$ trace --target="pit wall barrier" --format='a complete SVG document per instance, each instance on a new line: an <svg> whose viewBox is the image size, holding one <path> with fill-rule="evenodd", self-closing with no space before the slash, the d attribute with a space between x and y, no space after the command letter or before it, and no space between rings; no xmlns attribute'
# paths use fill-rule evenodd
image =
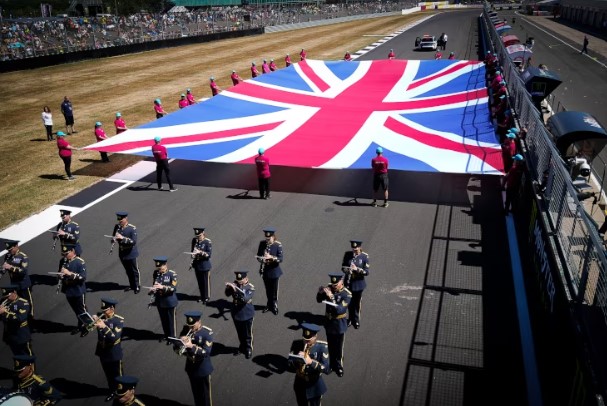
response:
<svg viewBox="0 0 607 406"><path fill-rule="evenodd" d="M513 213L525 272L525 284L532 320L534 341L540 376L542 396L546 405L589 406L603 406L607 386L605 377L607 329L607 259L595 225L591 222L578 199L569 174L543 122L543 117L534 105L520 77L519 70L510 60L501 40L489 17L490 7L487 3L480 19L487 50L497 53L515 114L518 126L527 128L526 138L521 142L527 166Z"/></svg>

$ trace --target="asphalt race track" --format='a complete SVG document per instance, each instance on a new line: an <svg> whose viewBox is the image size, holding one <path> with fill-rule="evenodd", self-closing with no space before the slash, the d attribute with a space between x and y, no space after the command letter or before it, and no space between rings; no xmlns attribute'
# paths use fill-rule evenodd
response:
<svg viewBox="0 0 607 406"><path fill-rule="evenodd" d="M168 255L170 268L179 273L178 329L183 323L183 312L200 308L194 274L188 271L190 242L194 226L204 226L213 242L212 301L203 310L203 323L214 330L212 391L215 405L295 405L292 374L286 372L286 357L292 340L300 338L299 322L323 322L324 306L314 301L318 287L328 283L328 273L339 271L343 254L349 249L349 239L361 239L372 263L364 294L361 328L345 334L345 377L325 376L328 388L323 405L525 405L526 401L509 257L498 177L390 172L391 202L389 209L370 207L371 171L334 171L272 167L272 200L257 200L255 172L251 166L174 161L171 166L177 193L157 192L152 175L111 196L73 218L82 228L83 257L88 264L87 301L90 312L98 311L101 297L110 296L120 300L116 311L126 319L123 340L125 373L141 378L136 394L147 405L193 405L193 400L184 367L186 361L157 340L161 327L156 309L147 310L148 296L122 292L128 281L116 253L109 255L110 242L102 235L112 233L116 211L129 211L129 221L138 227L142 285L152 285L153 256ZM45 272L56 271L60 252L53 252L48 232L23 246L30 259L30 270L35 281L34 296L38 332L34 334L33 349L38 358L37 371L67 395L62 405L103 405L107 390L101 366L94 354L96 333L83 338L68 334L77 322L63 295L55 295L55 279ZM254 353L251 361L232 353L239 344L223 290L225 282L233 280L235 271L247 269L257 290L254 302L259 311L265 303L265 293L254 256L265 226L274 226L285 252L279 299L279 316L257 312L254 325ZM450 35L446 56L452 48L467 58L476 58L476 19L480 10L440 14L360 58L385 58L392 47L400 59L432 59L434 54L413 52L414 37L426 33ZM120 184L105 180L62 203L81 207ZM0 385L10 386L12 365L9 347L0 347Z"/></svg>

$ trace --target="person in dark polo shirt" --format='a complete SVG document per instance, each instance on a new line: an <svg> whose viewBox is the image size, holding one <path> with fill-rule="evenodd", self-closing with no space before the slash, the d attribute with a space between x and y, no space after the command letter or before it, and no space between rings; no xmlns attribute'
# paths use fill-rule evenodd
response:
<svg viewBox="0 0 607 406"><path fill-rule="evenodd" d="M158 190L162 190L162 173L164 172L166 176L171 192L178 191L174 187L170 177L170 169L169 165L167 149L162 145L160 145L161 141L161 137L158 136L153 139L155 143L152 147L152 152L154 157L156 161L156 177L158 188Z"/></svg>

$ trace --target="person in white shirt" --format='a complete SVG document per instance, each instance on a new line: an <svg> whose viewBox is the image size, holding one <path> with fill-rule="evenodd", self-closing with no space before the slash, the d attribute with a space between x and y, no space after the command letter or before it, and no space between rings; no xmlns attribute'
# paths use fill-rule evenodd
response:
<svg viewBox="0 0 607 406"><path fill-rule="evenodd" d="M50 109L48 106L44 106L42 114L42 120L44 125L46 129L47 137L47 141L51 141L54 140L53 135L52 126L53 128L53 123L52 114Z"/></svg>

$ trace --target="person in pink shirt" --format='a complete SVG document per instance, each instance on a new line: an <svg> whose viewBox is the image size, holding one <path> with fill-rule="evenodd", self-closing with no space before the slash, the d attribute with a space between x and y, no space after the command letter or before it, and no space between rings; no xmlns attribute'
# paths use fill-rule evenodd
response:
<svg viewBox="0 0 607 406"><path fill-rule="evenodd" d="M450 52L450 54L448 58L450 60L455 60L455 56L454 52Z"/></svg>
<svg viewBox="0 0 607 406"><path fill-rule="evenodd" d="M435 60L443 59L442 58L442 52L441 54L440 50L437 50L435 54Z"/></svg>
<svg viewBox="0 0 607 406"><path fill-rule="evenodd" d="M256 168L258 180L260 197L262 199L270 199L270 188L269 183L271 175L270 170L270 163L269 159L265 155L265 148L259 148L258 155L255 159Z"/></svg>
<svg viewBox="0 0 607 406"><path fill-rule="evenodd" d="M345 60L343 61L352 61L352 57L349 51L346 51L346 52L343 59Z"/></svg>
<svg viewBox="0 0 607 406"><path fill-rule="evenodd" d="M210 87L212 94L212 96L216 96L221 90L217 85L213 76L211 77L210 78Z"/></svg>
<svg viewBox="0 0 607 406"><path fill-rule="evenodd" d="M65 139L65 133L59 130L56 135L58 149L59 155L63 162L64 162L64 166L67 177L67 180L72 181L76 179L71 172L71 164L72 150L78 150L78 148L72 147Z"/></svg>
<svg viewBox="0 0 607 406"><path fill-rule="evenodd" d="M251 69L250 67L251 73L252 78L254 78L258 76L259 75L259 71L257 70L255 62L252 62Z"/></svg>
<svg viewBox="0 0 607 406"><path fill-rule="evenodd" d="M393 50L394 49L390 49L390 51L388 55L388 59L393 60L391 59L395 59L395 54Z"/></svg>
<svg viewBox="0 0 607 406"><path fill-rule="evenodd" d="M154 109L156 114L156 118L158 119L163 117L163 116L167 114L163 108L162 104L160 99L155 99L154 104Z"/></svg>
<svg viewBox="0 0 607 406"><path fill-rule="evenodd" d="M126 125L125 121L120 112L116 112L116 118L114 122L115 130L116 128L116 135L126 131L128 129Z"/></svg>
<svg viewBox="0 0 607 406"><path fill-rule="evenodd" d="M306 59L307 55L306 51L302 47L302 49L299 55L300 55L300 60L303 61Z"/></svg>
<svg viewBox="0 0 607 406"><path fill-rule="evenodd" d="M154 139L155 144L152 147L152 152L156 162L156 178L157 182L158 190L163 190L162 185L162 173L164 172L166 176L167 180L169 184L170 192L178 191L174 187L170 177L170 170L168 158L168 153L166 147L160 145L161 137L157 136Z"/></svg>
<svg viewBox="0 0 607 406"><path fill-rule="evenodd" d="M105 140L108 139L108 138L102 126L102 122L96 122L95 125L94 132L97 142L100 142ZM102 162L110 162L109 158L108 157L107 152L104 152L100 151L101 158Z"/></svg>
<svg viewBox="0 0 607 406"><path fill-rule="evenodd" d="M192 93L190 88L188 88L186 92L186 98L188 102L188 105L192 105L196 103L196 101L194 96Z"/></svg>
<svg viewBox="0 0 607 406"><path fill-rule="evenodd" d="M182 109L189 106L189 104L186 98L185 94L182 93L179 102L178 100L178 105L179 109Z"/></svg>
<svg viewBox="0 0 607 406"><path fill-rule="evenodd" d="M231 76L231 78L233 85L236 85L242 82L242 78L239 76L235 70L233 70Z"/></svg>
<svg viewBox="0 0 607 406"><path fill-rule="evenodd" d="M272 72L277 70L278 69L276 64L272 58L270 61L269 67Z"/></svg>
<svg viewBox="0 0 607 406"><path fill-rule="evenodd" d="M285 66L288 67L292 64L291 59L289 55L290 54L286 54L285 59Z"/></svg>
<svg viewBox="0 0 607 406"><path fill-rule="evenodd" d="M388 174L388 159L383 156L383 147L377 147L376 152L376 157L373 158L371 163L373 174L373 192L374 190L373 198L374 198L371 204L373 207L377 207L376 197L380 187L381 186L384 192L384 203L382 207L389 207L388 198L388 189L389 185Z"/></svg>
<svg viewBox="0 0 607 406"><path fill-rule="evenodd" d="M502 155L504 166L504 172L507 173L509 172L513 164L513 158L517 152L516 138L516 134L511 132L506 133L506 138L504 142L501 146L502 148Z"/></svg>
<svg viewBox="0 0 607 406"><path fill-rule="evenodd" d="M266 59L264 59L262 65L262 73L265 74L270 73L269 65L268 64Z"/></svg>

